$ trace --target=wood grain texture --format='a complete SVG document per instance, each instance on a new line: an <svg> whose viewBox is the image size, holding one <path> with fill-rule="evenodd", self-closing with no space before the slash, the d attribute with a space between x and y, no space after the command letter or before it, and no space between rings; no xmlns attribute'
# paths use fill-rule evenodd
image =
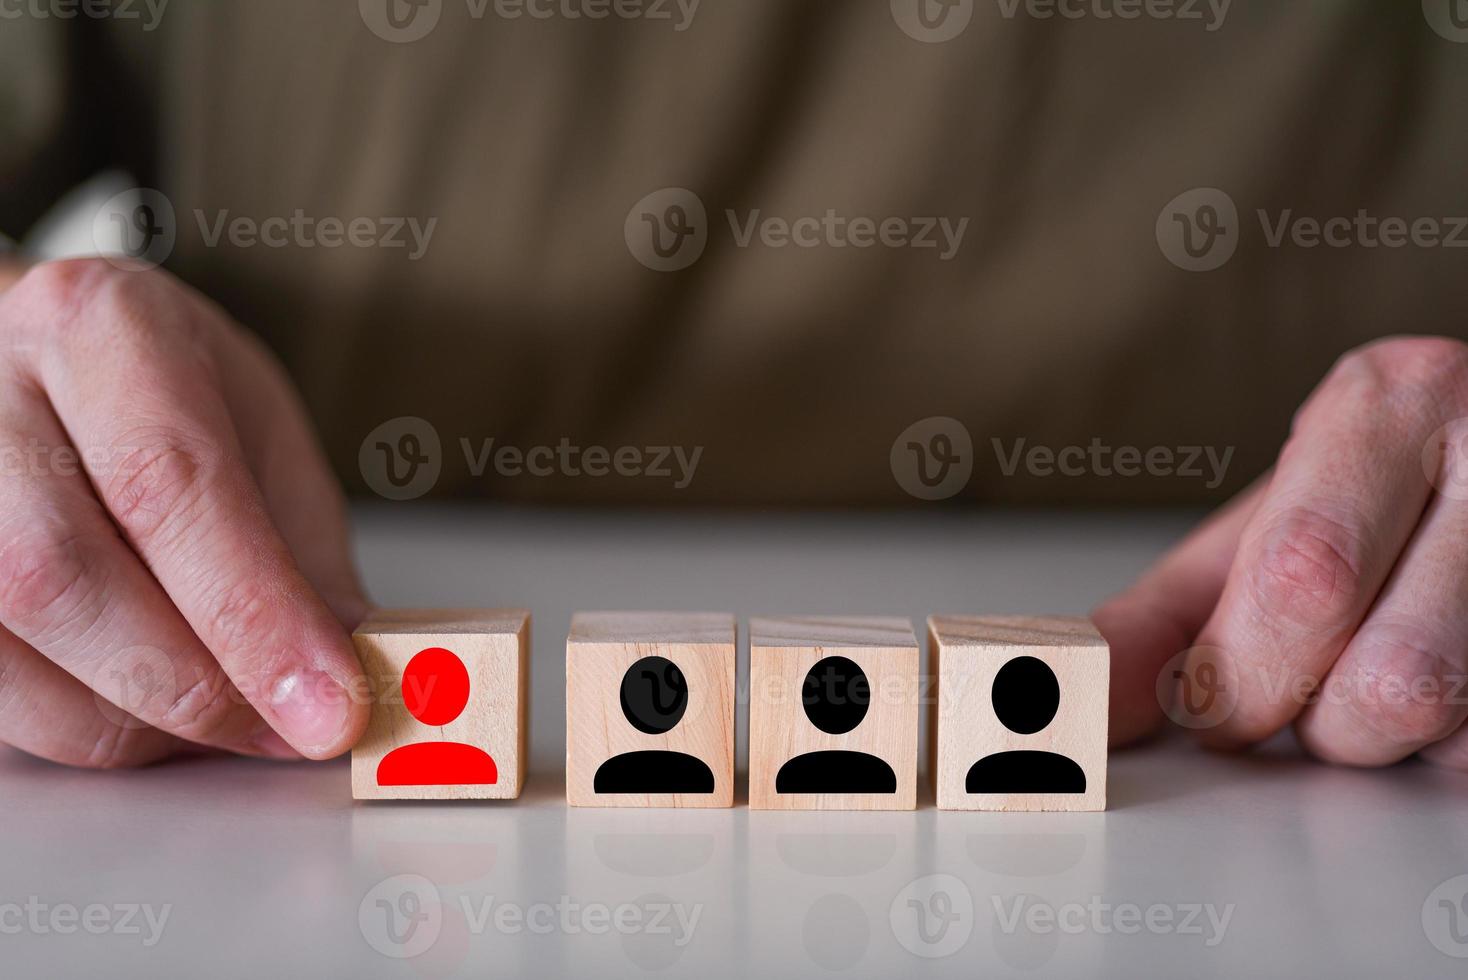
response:
<svg viewBox="0 0 1468 980"><path fill-rule="evenodd" d="M888 617L802 617L755 618L750 621L750 763L749 806L756 809L915 809L916 802L919 696L919 649L910 620ZM810 752L846 750L870 754L886 762L896 775L896 793L777 793L777 775L785 762ZM855 662L867 676L871 695L867 712L855 728L841 735L824 732L809 721L802 703L802 687L809 670L827 656L842 656Z"/></svg>
<svg viewBox="0 0 1468 980"><path fill-rule="evenodd" d="M671 807L731 807L733 802L736 619L730 613L622 612L580 612L573 617L567 643L566 680L567 753L566 758L567 802L573 806ZM713 793L596 793L594 786L597 769L615 756L641 751L665 751L691 754L709 767L715 780ZM621 684L628 667L651 655L671 660L685 677L688 700L683 715L671 729L658 735L640 731L629 722L621 707Z"/></svg>
<svg viewBox="0 0 1468 980"><path fill-rule="evenodd" d="M354 800L412 799L431 800L506 799L519 797L526 777L528 733L530 614L524 609L487 610L382 610L373 613L353 634L354 644L373 692L372 715L366 732L352 752L352 786ZM384 755L401 746L435 741L465 743L489 752L499 773L496 783L487 785L378 786L377 768ZM464 663L470 678L469 700L461 714L444 725L428 726L415 719L404 705L402 686L403 670L416 654L429 647L447 648Z"/></svg>
<svg viewBox="0 0 1468 980"><path fill-rule="evenodd" d="M1071 617L1006 617L934 616L929 618L930 670L937 676L937 699L930 750L938 806L944 809L1010 811L1062 811L1105 810L1106 804L1107 733L1110 662L1109 646L1087 619ZM1056 753L1077 763L1086 777L1084 793L967 793L966 779L971 766L982 758L1009 751ZM1059 684L1060 700L1054 719L1033 734L1018 734L1001 723L991 700L995 676L1006 663L1019 656L1034 657L1049 666Z"/></svg>

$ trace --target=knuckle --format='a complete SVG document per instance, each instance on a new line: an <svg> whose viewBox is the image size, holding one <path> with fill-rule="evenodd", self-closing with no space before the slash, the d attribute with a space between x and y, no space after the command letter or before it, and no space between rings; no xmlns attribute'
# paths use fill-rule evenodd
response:
<svg viewBox="0 0 1468 980"><path fill-rule="evenodd" d="M186 525L197 516L197 509L217 471L217 464L203 447L171 430L147 434L135 447L119 446L117 461L103 480L103 492L114 518L137 540L156 538L166 527Z"/></svg>
<svg viewBox="0 0 1468 980"><path fill-rule="evenodd" d="M44 527L13 539L0 548L0 620L32 637L47 623L54 627L71 619L80 607L91 580L95 562L83 535Z"/></svg>
<svg viewBox="0 0 1468 980"><path fill-rule="evenodd" d="M227 681L216 672L203 673L191 683L174 693L159 717L157 727L190 741L208 743L215 741L227 728L234 708L229 696Z"/></svg>
<svg viewBox="0 0 1468 980"><path fill-rule="evenodd" d="M1434 415L1468 406L1468 344L1455 338L1435 336L1401 336L1386 338L1350 351L1339 360L1331 376L1368 410L1385 408L1397 414Z"/></svg>
<svg viewBox="0 0 1468 980"><path fill-rule="evenodd" d="M51 313L76 313L92 304L99 295L103 284L113 281L121 273L101 258L79 258L39 263L28 270L12 288L12 294L27 305Z"/></svg>
<svg viewBox="0 0 1468 980"><path fill-rule="evenodd" d="M1247 580L1251 599L1261 612L1295 626L1311 630L1341 625L1352 618L1362 595L1366 545L1363 539L1345 524L1316 511L1296 507L1285 512L1262 532L1254 547L1254 560Z"/></svg>
<svg viewBox="0 0 1468 980"><path fill-rule="evenodd" d="M252 579L242 579L222 586L211 605L211 635L220 643L231 649L248 646L257 647L262 638L275 636L281 624L281 601L270 586ZM273 654L268 650L260 650L259 655L268 658Z"/></svg>
<svg viewBox="0 0 1468 980"><path fill-rule="evenodd" d="M139 727L130 727L107 723L79 764L86 768L106 770L134 767L147 758L140 744L149 733L147 728Z"/></svg>
<svg viewBox="0 0 1468 980"><path fill-rule="evenodd" d="M1451 702L1451 689L1463 673L1443 652L1447 648L1419 627L1394 626L1365 629L1356 639L1358 662L1362 665L1355 688L1342 694L1350 698L1356 716L1369 733L1384 744L1416 747L1443 739L1458 727L1461 713Z"/></svg>

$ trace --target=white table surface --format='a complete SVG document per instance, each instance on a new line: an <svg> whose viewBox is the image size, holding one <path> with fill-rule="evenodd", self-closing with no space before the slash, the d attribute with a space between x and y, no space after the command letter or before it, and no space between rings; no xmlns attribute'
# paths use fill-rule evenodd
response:
<svg viewBox="0 0 1468 980"><path fill-rule="evenodd" d="M352 803L346 764L294 765L210 757L114 774L71 771L0 749L0 977L82 977L888 976L1023 977L1464 976L1468 951L1468 877L1468 778L1411 763L1378 773L1327 768L1302 759L1288 738L1242 758L1209 755L1176 738L1111 758L1109 811L1098 814L993 814L937 812L928 793L915 813L864 813L569 809L563 804L563 641L574 608L709 608L738 612L870 612L923 617L934 611L1082 612L1127 581L1188 524L1183 515L671 515L452 509L412 504L358 510L360 554L376 599L402 605L527 605L534 611L532 769L525 796L511 803Z"/></svg>

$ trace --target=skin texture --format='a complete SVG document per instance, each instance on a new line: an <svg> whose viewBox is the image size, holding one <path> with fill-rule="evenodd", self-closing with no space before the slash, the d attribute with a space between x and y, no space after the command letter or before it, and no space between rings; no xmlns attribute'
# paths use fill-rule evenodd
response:
<svg viewBox="0 0 1468 980"><path fill-rule="evenodd" d="M348 631L367 609L351 558L343 501L284 373L261 346L208 302L159 271L124 271L98 259L37 265L0 295L0 680L0 740L38 756L73 765L105 768L141 764L199 746L275 758L328 758L349 749L366 725L368 701Z"/></svg>
<svg viewBox="0 0 1468 980"><path fill-rule="evenodd" d="M368 608L352 562L344 505L290 384L269 353L207 301L161 272L120 270L101 260L75 260L22 269L0 264L0 664L0 741L62 764L103 768L137 765L200 748L279 758L327 758L349 749L366 725L369 698L348 634ZM1468 668L1468 491L1468 475L1422 462L1446 424L1468 417L1468 346L1446 338L1406 337L1382 340L1344 355L1307 401L1273 470L1199 527L1127 590L1093 613L1113 652L1111 731L1116 746L1136 742L1178 716L1170 677L1206 661L1227 683L1229 711L1194 731L1210 746L1239 749L1293 725L1306 749L1327 762L1377 767L1417 753L1444 766L1468 770L1468 694L1457 689Z"/></svg>
<svg viewBox="0 0 1468 980"><path fill-rule="evenodd" d="M1440 337L1398 337L1378 341L1343 356L1296 415L1290 436L1272 471L1197 529L1131 588L1094 611L1094 619L1113 647L1113 743L1125 744L1151 733L1164 719L1157 677L1180 651L1191 649L1179 680L1197 679L1200 662L1228 689L1228 709L1195 730L1205 744L1226 750L1247 747L1292 724L1306 750L1329 763L1384 766L1416 753L1446 767L1467 769L1468 663L1468 501L1459 454L1467 430L1451 426L1468 416L1468 345Z"/></svg>

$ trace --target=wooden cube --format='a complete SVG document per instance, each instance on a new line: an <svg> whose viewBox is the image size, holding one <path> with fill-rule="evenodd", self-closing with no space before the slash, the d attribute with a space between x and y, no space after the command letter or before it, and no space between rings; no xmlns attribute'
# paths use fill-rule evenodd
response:
<svg viewBox="0 0 1468 980"><path fill-rule="evenodd" d="M909 620L889 617L814 617L752 618L750 625L750 807L760 809L915 809L919 698L919 648Z"/></svg>
<svg viewBox="0 0 1468 980"><path fill-rule="evenodd" d="M521 609L505 610L379 610L354 632L354 643L373 693L372 715L366 733L352 751L353 798L361 800L404 799L503 799L519 797L527 765L529 613Z"/></svg>
<svg viewBox="0 0 1468 980"><path fill-rule="evenodd" d="M1076 618L935 616L928 619L932 670L937 677L937 700L931 749L938 807L946 809L1016 811L1105 809L1110 661L1108 645L1087 619Z"/></svg>
<svg viewBox="0 0 1468 980"><path fill-rule="evenodd" d="M567 801L574 806L691 807L731 807L733 788L736 623L731 613L585 612L574 615L567 643L566 681L567 685Z"/></svg>

